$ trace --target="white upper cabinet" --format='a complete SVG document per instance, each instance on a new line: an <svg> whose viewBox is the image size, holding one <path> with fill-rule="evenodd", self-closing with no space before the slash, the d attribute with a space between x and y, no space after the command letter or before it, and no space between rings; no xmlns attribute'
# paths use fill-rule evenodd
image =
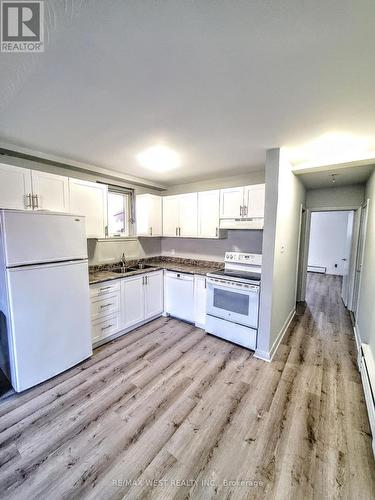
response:
<svg viewBox="0 0 375 500"><path fill-rule="evenodd" d="M149 194L142 194L136 196L136 214L137 236L162 236L162 199L160 196Z"/></svg>
<svg viewBox="0 0 375 500"><path fill-rule="evenodd" d="M220 192L220 219L239 219L260 218L264 218L265 188L265 184L259 184L257 185L253 185L235 188L222 189Z"/></svg>
<svg viewBox="0 0 375 500"><path fill-rule="evenodd" d="M179 226L179 196L164 196L163 199L163 236L167 236L174 237L178 236Z"/></svg>
<svg viewBox="0 0 375 500"><path fill-rule="evenodd" d="M197 193L189 193L187 194L179 195L179 236L184 237L197 237L198 231L198 198Z"/></svg>
<svg viewBox="0 0 375 500"><path fill-rule="evenodd" d="M220 196L220 190L210 190L212 191L198 192L198 237L203 238L219 238L219 218Z"/></svg>
<svg viewBox="0 0 375 500"><path fill-rule="evenodd" d="M107 215L107 185L71 178L69 180L70 202L70 210L73 214L86 216L86 238L104 238L106 233Z"/></svg>
<svg viewBox="0 0 375 500"><path fill-rule="evenodd" d="M265 192L265 184L257 184L259 185L246 186L244 189L244 203L245 217L250 218L264 218Z"/></svg>
<svg viewBox="0 0 375 500"><path fill-rule="evenodd" d="M0 208L9 209L32 209L32 197L31 175L30 170L1 163L0 164Z"/></svg>
<svg viewBox="0 0 375 500"><path fill-rule="evenodd" d="M228 219L238 218L241 217L243 213L244 197L244 187L236 187L234 188L228 188L220 190L220 218L223 219L229 218Z"/></svg>
<svg viewBox="0 0 375 500"><path fill-rule="evenodd" d="M31 171L33 198L34 208L45 210L49 210L57 212L62 212L69 213L69 178L67 177L39 171Z"/></svg>
<svg viewBox="0 0 375 500"><path fill-rule="evenodd" d="M197 193L188 193L179 195L167 196L163 198L163 236L186 237L197 237L198 231L198 201Z"/></svg>

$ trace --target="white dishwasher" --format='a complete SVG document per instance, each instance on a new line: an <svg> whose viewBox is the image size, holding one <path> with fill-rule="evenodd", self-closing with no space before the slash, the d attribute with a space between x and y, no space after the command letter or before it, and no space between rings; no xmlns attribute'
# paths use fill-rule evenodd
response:
<svg viewBox="0 0 375 500"><path fill-rule="evenodd" d="M190 322L194 322L194 276L195 275L170 271L166 271L165 278L165 312L176 317Z"/></svg>

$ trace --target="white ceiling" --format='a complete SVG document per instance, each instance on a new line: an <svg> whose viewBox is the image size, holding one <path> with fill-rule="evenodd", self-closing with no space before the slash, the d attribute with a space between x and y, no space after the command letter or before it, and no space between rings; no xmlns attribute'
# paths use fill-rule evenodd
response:
<svg viewBox="0 0 375 500"><path fill-rule="evenodd" d="M315 189L329 187L334 187L365 183L369 178L374 169L374 165L365 165L363 166L356 166L345 168L334 168L332 169L328 168L324 171L304 173L298 175L307 189ZM335 174L335 182L332 184L332 174Z"/></svg>
<svg viewBox="0 0 375 500"><path fill-rule="evenodd" d="M255 0L191 1L177 0L109 1L45 0L47 44L44 54L0 54L0 138L6 142L170 184L263 169L266 148L283 146L294 147L331 131L370 136L375 141L374 123L375 113L375 2L370 0L316 0L309 2L298 0ZM182 167L171 172L160 174L140 168L134 155L158 142L163 142L181 154Z"/></svg>

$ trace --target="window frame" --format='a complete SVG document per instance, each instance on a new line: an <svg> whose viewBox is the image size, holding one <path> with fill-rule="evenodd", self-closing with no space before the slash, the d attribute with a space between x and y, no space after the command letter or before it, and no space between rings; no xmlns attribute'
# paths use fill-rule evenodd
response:
<svg viewBox="0 0 375 500"><path fill-rule="evenodd" d="M134 239L135 235L135 193L133 189L128 188L124 188L117 186L108 185L107 208L107 219L108 217L106 228L106 240ZM123 234L111 234L109 231L109 212L108 208L109 202L109 198L110 194L115 194L124 196L124 204L125 226L125 230ZM126 217L127 212L129 217ZM127 202L125 201L127 198Z"/></svg>

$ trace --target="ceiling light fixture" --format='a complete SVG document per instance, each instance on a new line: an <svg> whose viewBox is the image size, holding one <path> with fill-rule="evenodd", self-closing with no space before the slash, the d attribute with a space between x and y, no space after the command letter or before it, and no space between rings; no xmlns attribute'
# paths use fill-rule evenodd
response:
<svg viewBox="0 0 375 500"><path fill-rule="evenodd" d="M331 174L331 182L334 183L336 182L336 177L339 175L337 174Z"/></svg>
<svg viewBox="0 0 375 500"><path fill-rule="evenodd" d="M165 146L159 144L149 148L143 152L139 153L136 157L138 161L143 167L159 172L163 172L171 170L177 168L181 165L181 161L179 156L174 150L170 149Z"/></svg>

